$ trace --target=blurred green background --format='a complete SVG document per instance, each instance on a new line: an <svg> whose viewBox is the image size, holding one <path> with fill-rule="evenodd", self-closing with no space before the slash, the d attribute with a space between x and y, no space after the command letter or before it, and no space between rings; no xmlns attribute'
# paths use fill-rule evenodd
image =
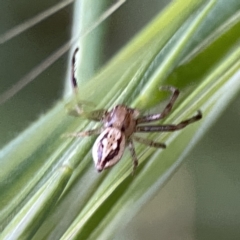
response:
<svg viewBox="0 0 240 240"><path fill-rule="evenodd" d="M224 112L220 118L202 139L188 157L179 170L152 201L147 204L126 229L125 234L120 236L116 235L116 239L199 239L203 240L218 239L240 239L240 156L239 140L240 126L240 95ZM0 45L0 93L9 88L65 42L69 39L71 33L72 11L72 4L58 12L58 13L6 43ZM12 99L0 107L0 130L1 134L0 145L2 147L52 106L62 95L67 66L68 55L66 54ZM110 17L110 24L103 48L102 64L112 56L166 5L169 1L151 0L130 0L116 13ZM0 35L27 19L56 4L59 1L52 0L35 2L24 0L14 1L10 0L1 2L0 15Z"/></svg>

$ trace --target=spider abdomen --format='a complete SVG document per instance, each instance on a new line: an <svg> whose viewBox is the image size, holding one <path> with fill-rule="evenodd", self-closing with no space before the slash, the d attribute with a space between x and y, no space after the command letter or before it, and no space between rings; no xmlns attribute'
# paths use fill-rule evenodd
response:
<svg viewBox="0 0 240 240"><path fill-rule="evenodd" d="M93 159L95 163L96 168L99 172L116 164L121 158L123 154L125 147L125 136L120 130L116 128L108 127L99 135L94 144L92 150Z"/></svg>

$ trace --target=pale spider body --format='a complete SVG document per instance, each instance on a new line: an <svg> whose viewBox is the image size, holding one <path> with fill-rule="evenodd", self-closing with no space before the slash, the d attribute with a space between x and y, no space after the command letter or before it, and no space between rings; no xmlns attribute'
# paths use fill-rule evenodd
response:
<svg viewBox="0 0 240 240"><path fill-rule="evenodd" d="M98 137L95 142L92 149L92 153L95 166L98 171L101 171L114 165L120 160L124 152L125 146L126 146L126 142L130 136L134 133L137 122L137 116L140 114L137 110L129 108L123 105L118 105L109 112L107 112L105 117L103 120L104 129L102 133Z"/></svg>
<svg viewBox="0 0 240 240"><path fill-rule="evenodd" d="M133 140L151 147L162 148L166 148L166 144L155 142L151 140L136 136L134 133L139 132L166 132L180 130L188 125L201 119L202 115L200 111L194 116L177 124L168 124L162 125L158 124L150 125L149 123L162 119L169 114L179 94L179 90L171 86L166 86L161 88L163 90L170 91L172 95L169 102L165 107L161 113L151 114L143 116L140 116L139 111L124 105L118 105L109 111L101 109L90 112L86 116L91 120L102 122L102 127L82 132L73 133L66 135L72 137L78 137L89 136L95 134L99 134L93 146L92 151L93 158L96 168L99 172L112 166L119 162L127 145L129 149L133 160L133 173L138 164L138 161L133 143ZM75 93L77 89L77 83L74 72L75 59L78 49L76 49L73 55L72 62L72 83ZM77 104L74 110L75 114L82 115L83 113L80 107Z"/></svg>

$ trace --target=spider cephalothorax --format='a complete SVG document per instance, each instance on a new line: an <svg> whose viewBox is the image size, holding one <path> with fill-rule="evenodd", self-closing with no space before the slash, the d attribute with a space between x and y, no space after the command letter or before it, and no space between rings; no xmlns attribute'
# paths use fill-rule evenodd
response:
<svg viewBox="0 0 240 240"><path fill-rule="evenodd" d="M162 125L157 124L153 125L147 124L162 119L171 112L171 110L179 94L179 90L171 86L166 86L161 88L163 90L171 91L172 95L169 102L161 113L152 114L143 116L139 116L139 111L124 105L117 105L111 111L106 111L101 109L93 111L87 114L88 119L102 122L103 126L99 128L87 131L68 134L68 136L77 137L87 136L95 134L100 134L97 138L93 146L92 151L93 159L97 170L101 171L114 165L121 159L126 146L128 146L133 160L133 172L138 164L133 141L134 140L149 146L159 148L166 148L165 143L160 143L134 135L134 133L141 132L162 132L173 131L181 129L192 123L197 121L203 117L200 111L194 116L175 125L172 124ZM77 84L74 74L75 56L78 50L75 50L72 63L72 81L74 89L76 90ZM80 107L76 106L76 111L80 116L83 111L79 111Z"/></svg>

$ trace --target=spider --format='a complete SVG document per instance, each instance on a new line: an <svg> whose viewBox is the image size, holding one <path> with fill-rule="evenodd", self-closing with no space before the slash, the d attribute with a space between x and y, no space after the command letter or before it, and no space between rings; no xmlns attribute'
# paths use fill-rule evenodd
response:
<svg viewBox="0 0 240 240"><path fill-rule="evenodd" d="M81 137L100 134L97 138L92 149L92 154L96 169L100 172L105 169L109 168L119 162L123 155L126 145L127 145L130 151L133 162L133 174L138 166L138 161L134 147L133 140L151 147L160 148L166 148L166 144L157 142L134 135L134 133L141 132L169 132L179 130L201 119L203 115L199 109L196 115L175 125L171 124L163 125L146 125L146 123L150 123L162 119L169 114L179 94L179 90L172 86L165 86L160 89L170 91L172 94L169 102L161 113L152 114L141 116L138 110L121 104L108 111L103 109L92 111L86 115L89 120L102 122L103 126L102 127L86 131L67 134L68 137ZM72 73L71 80L74 91L77 92L77 82L75 76L75 67L76 55L78 51L78 47L74 52L72 59ZM74 110L77 115L81 116L84 113L78 105Z"/></svg>

